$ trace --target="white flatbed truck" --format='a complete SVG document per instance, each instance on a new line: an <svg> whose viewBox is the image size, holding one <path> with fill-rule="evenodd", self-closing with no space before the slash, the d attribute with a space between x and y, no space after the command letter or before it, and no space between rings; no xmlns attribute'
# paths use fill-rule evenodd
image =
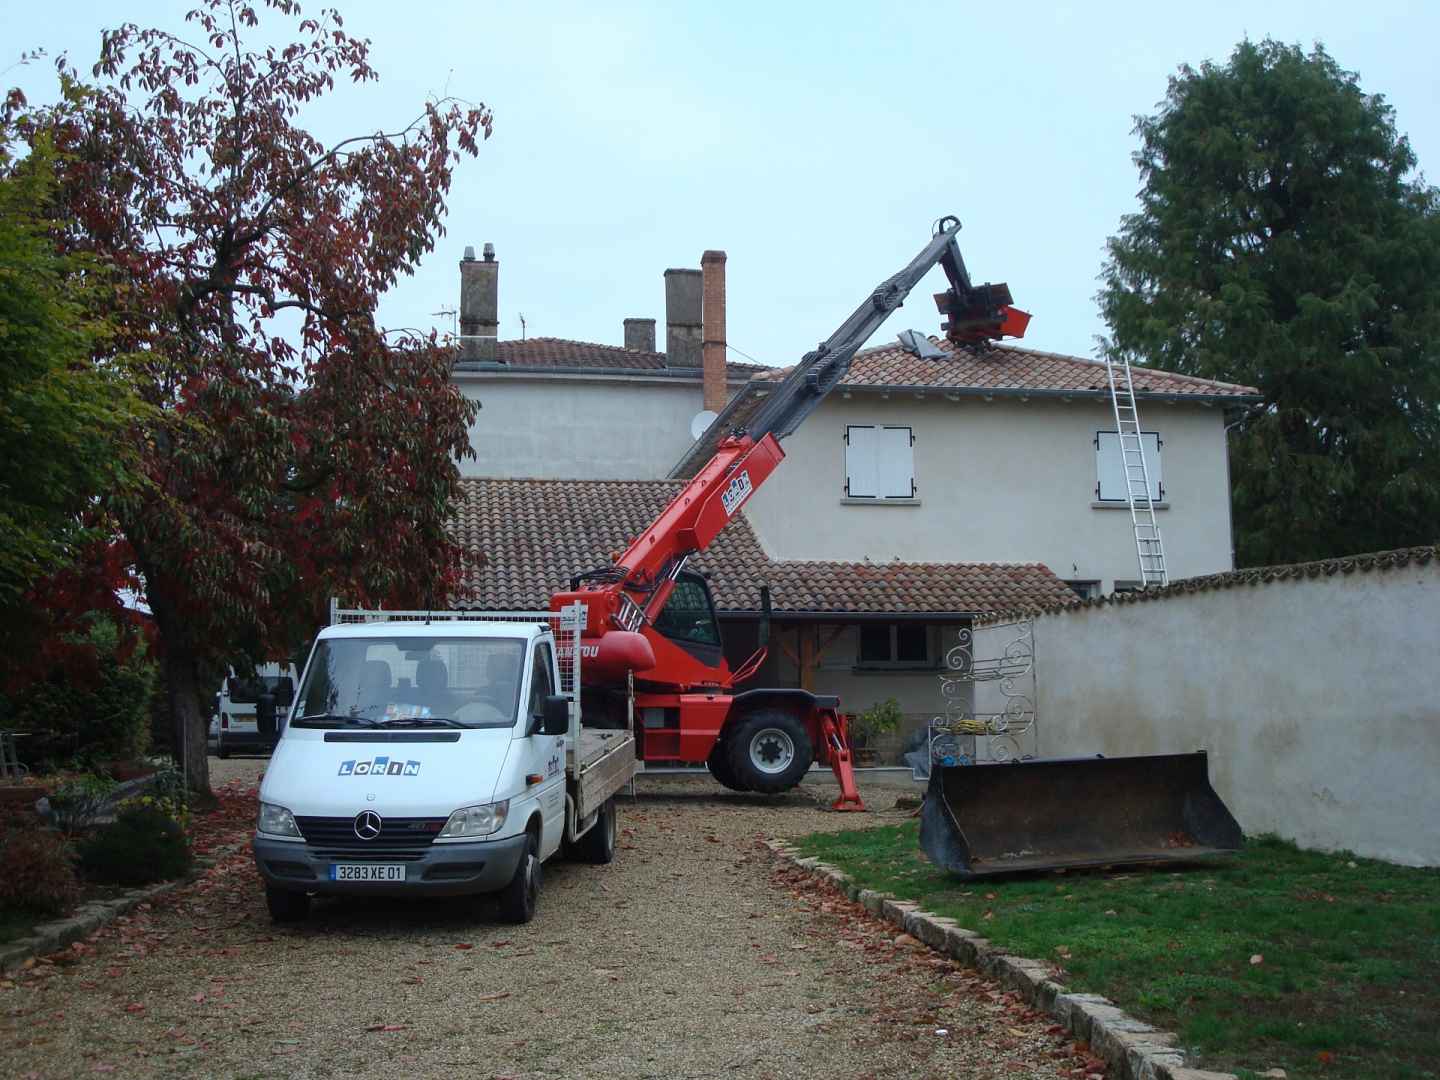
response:
<svg viewBox="0 0 1440 1080"><path fill-rule="evenodd" d="M581 726L579 634L585 623L583 604L553 612L407 612L344 610L332 605L330 624L316 637L289 717L264 778L253 848L273 919L303 920L314 895L360 894L437 895L498 894L500 914L510 922L528 922L535 914L544 863L563 851L594 863L611 862L616 848L616 796L641 769L631 728L588 728Z"/></svg>

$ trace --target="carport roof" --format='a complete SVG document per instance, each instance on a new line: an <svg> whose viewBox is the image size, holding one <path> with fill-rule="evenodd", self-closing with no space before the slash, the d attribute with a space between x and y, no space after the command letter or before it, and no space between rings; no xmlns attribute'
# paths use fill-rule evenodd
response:
<svg viewBox="0 0 1440 1080"><path fill-rule="evenodd" d="M632 537L640 534L683 485L680 481L473 479L462 481L462 498L453 527L455 537L476 560L464 577L466 607L492 609L547 608L550 594L565 588L574 574L610 564ZM757 611L761 584L769 585L778 617L953 615L1049 608L1077 601L1074 593L1043 564L779 561L769 558L743 514L737 516L709 549L693 559L690 565L708 575L718 609L728 613Z"/></svg>

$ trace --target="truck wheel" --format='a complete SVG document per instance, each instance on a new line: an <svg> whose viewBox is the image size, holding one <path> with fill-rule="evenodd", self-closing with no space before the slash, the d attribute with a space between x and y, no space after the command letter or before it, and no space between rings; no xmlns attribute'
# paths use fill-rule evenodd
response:
<svg viewBox="0 0 1440 1080"><path fill-rule="evenodd" d="M761 709L744 717L727 737L730 768L738 781L757 793L772 794L788 790L798 784L813 761L813 748L805 724L792 713L776 709Z"/></svg>
<svg viewBox="0 0 1440 1080"><path fill-rule="evenodd" d="M615 800L612 796L602 807L596 822L575 844L575 851L579 858L587 862L598 865L605 865L613 861L616 845L617 821Z"/></svg>
<svg viewBox="0 0 1440 1080"><path fill-rule="evenodd" d="M222 735L217 741L216 757L223 760L230 758L230 751L226 746Z"/></svg>
<svg viewBox="0 0 1440 1080"><path fill-rule="evenodd" d="M717 741L706 762L708 769L714 778L726 788L742 792L751 790L734 774L730 764L729 744L723 739Z"/></svg>
<svg viewBox="0 0 1440 1080"><path fill-rule="evenodd" d="M287 890L268 885L265 888L267 906L274 922L278 923L301 922L307 920L310 911L311 897L306 893Z"/></svg>
<svg viewBox="0 0 1440 1080"><path fill-rule="evenodd" d="M533 833L527 833L527 845L510 881L500 893L500 913L504 921L516 924L525 924L532 920L536 911L542 873L536 838Z"/></svg>

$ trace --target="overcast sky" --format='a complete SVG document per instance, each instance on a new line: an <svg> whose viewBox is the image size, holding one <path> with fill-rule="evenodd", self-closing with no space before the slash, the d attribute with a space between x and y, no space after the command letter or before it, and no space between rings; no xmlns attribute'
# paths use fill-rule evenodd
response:
<svg viewBox="0 0 1440 1080"><path fill-rule="evenodd" d="M625 316L663 317L663 269L696 265L706 247L728 251L729 342L761 362L788 364L827 335L872 289L924 246L934 218L953 213L965 223L960 245L975 281L1008 281L1019 306L1034 313L1027 345L1089 357L1103 328L1094 299L1106 239L1135 204L1133 115L1153 110L1178 64L1224 59L1245 36L1311 45L1319 42L1370 91L1386 96L1425 167L1440 168L1439 3L1374 2L1036 3L688 3L518 3L340 0L348 31L371 39L379 87L343 87L307 116L313 131L327 139L405 124L429 95L452 94L494 109L495 135L456 173L444 234L417 273L386 297L380 313L386 326L452 327L440 310L458 303L458 263L465 245L494 242L500 262L501 336L552 336L620 344ZM12 3L3 18L5 48L67 52L83 72L94 61L101 29L122 20L179 29L188 3ZM944 286L936 270L874 341L908 328L939 329L930 295ZM49 67L7 71L35 102L54 95Z"/></svg>

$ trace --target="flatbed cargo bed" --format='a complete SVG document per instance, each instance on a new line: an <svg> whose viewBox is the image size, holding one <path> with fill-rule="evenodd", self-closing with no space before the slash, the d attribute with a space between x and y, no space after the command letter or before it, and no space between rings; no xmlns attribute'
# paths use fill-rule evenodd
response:
<svg viewBox="0 0 1440 1080"><path fill-rule="evenodd" d="M568 750L567 770L573 782L577 817L584 818L595 812L610 798L624 787L644 767L635 755L636 741L632 732L626 729L612 729L581 727L577 746L572 744Z"/></svg>

